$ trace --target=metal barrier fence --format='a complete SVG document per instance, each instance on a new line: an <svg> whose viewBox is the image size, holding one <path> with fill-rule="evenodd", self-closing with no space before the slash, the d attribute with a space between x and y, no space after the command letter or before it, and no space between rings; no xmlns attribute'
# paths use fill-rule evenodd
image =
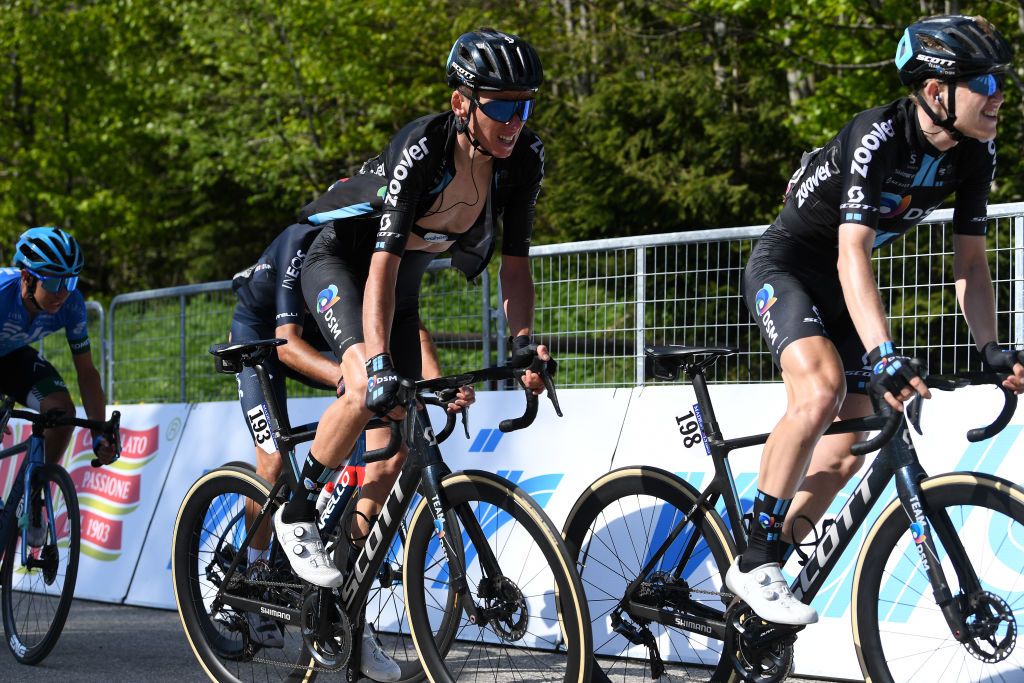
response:
<svg viewBox="0 0 1024 683"><path fill-rule="evenodd" d="M752 246L766 225L533 247L530 253L537 295L535 329L559 361L559 387L640 386L651 378L642 349L649 344L725 345L738 347L741 352L714 367L714 380L746 382L778 381L778 374L739 295L742 270ZM107 331L106 376L109 400L136 402L223 400L235 397L235 386L228 378L214 374L207 346L226 337L235 300L228 281L121 295L111 301ZM940 210L906 236L874 254L874 265L897 344L909 354L927 356L933 371L977 368L969 334L956 305L952 269L951 210ZM434 335L445 372L490 364L505 356L506 333L498 289L491 286L499 267L494 262L480 279L468 284L441 260L427 273L421 293L421 317ZM999 336L1002 343L1024 344L1024 203L990 206L989 253L996 293ZM290 395L307 395L310 389L291 383Z"/></svg>

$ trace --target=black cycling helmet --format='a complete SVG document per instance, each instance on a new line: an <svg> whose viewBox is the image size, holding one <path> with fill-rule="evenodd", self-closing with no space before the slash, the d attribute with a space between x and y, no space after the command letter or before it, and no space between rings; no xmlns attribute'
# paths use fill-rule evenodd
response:
<svg viewBox="0 0 1024 683"><path fill-rule="evenodd" d="M930 78L946 81L953 81L982 74L1008 71L1013 56L1012 48L990 22L982 16L942 15L923 19L907 27L897 46L895 61L903 85L916 86Z"/></svg>
<svg viewBox="0 0 1024 683"><path fill-rule="evenodd" d="M448 85L454 89L463 86L482 91L536 91L543 82L543 73L539 56L531 45L517 36L485 27L475 31L463 34L456 41L451 50L447 61L446 72Z"/></svg>

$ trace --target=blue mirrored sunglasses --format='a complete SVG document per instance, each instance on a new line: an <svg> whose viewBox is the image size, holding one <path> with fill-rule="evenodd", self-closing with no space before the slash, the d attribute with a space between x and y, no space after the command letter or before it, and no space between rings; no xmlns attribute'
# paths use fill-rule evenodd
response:
<svg viewBox="0 0 1024 683"><path fill-rule="evenodd" d="M971 92L990 97L997 91L1002 91L1005 83L1005 76L1001 74L982 74L966 80L966 85Z"/></svg>
<svg viewBox="0 0 1024 683"><path fill-rule="evenodd" d="M517 113L523 122L527 121L533 111L535 104L535 99L513 100L491 100L485 103L475 98L474 101L483 113L493 120L503 123L509 123Z"/></svg>
<svg viewBox="0 0 1024 683"><path fill-rule="evenodd" d="M75 291L80 276L67 276L63 277L55 276L45 276L37 273L29 269L25 269L40 282L44 290L51 293L58 293L62 291Z"/></svg>

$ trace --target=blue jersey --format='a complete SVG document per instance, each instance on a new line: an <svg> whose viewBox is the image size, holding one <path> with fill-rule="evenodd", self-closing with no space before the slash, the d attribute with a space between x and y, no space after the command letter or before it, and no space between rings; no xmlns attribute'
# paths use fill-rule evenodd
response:
<svg viewBox="0 0 1024 683"><path fill-rule="evenodd" d="M21 295L21 283L20 268L0 268L0 335L0 356L4 356L20 348L36 342L63 327L73 355L90 351L87 327L87 318L84 298L79 290L72 291L57 313L51 315L42 310L32 317L25 307Z"/></svg>

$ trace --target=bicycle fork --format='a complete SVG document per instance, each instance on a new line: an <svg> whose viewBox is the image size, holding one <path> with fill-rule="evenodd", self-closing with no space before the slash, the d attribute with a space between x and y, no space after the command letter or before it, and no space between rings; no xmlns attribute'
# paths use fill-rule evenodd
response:
<svg viewBox="0 0 1024 683"><path fill-rule="evenodd" d="M960 601L954 597L942 568L935 537L937 535L956 573L962 594L967 597L979 594L982 588L969 557L950 518L943 509L932 510L919 484L926 475L921 467L911 463L895 470L895 482L901 505L909 520L909 529L919 557L920 563L928 578L936 604L940 609L954 639L961 643L971 636L964 630L965 622ZM913 443L906 443L907 447L913 452Z"/></svg>

